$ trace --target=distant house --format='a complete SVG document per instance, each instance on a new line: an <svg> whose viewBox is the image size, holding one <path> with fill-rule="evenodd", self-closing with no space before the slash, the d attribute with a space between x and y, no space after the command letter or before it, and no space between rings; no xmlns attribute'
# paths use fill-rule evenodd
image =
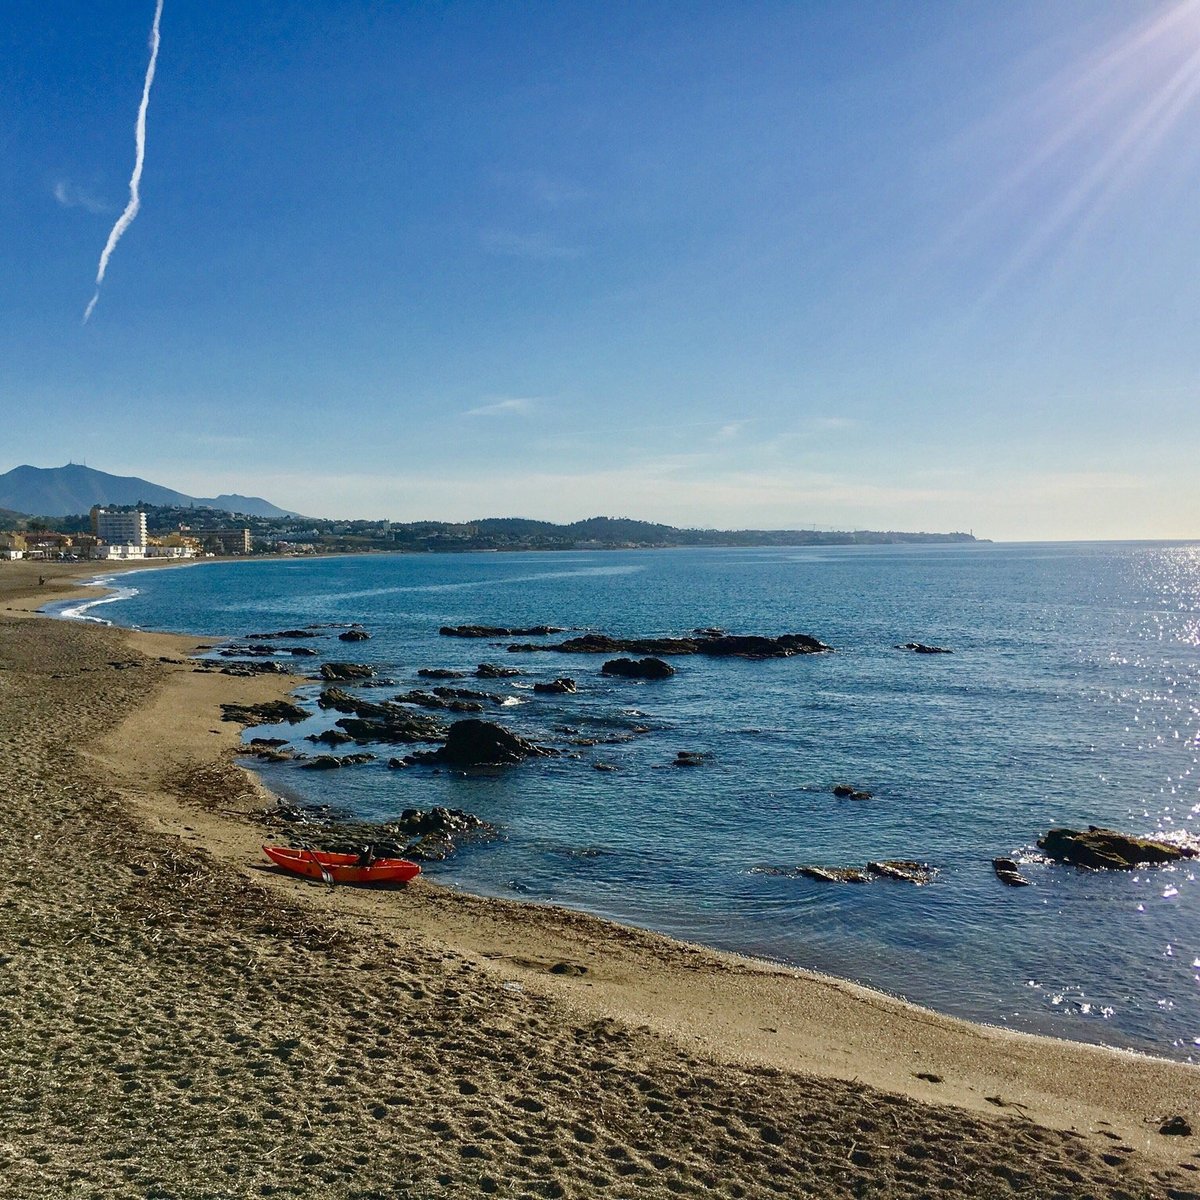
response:
<svg viewBox="0 0 1200 1200"><path fill-rule="evenodd" d="M0 532L0 559L14 560L24 558L27 548L26 538L21 534L9 532Z"/></svg>

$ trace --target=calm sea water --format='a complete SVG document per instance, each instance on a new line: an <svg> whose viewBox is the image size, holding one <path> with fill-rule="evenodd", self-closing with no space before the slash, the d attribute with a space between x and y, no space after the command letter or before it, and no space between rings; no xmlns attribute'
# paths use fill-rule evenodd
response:
<svg viewBox="0 0 1200 1200"><path fill-rule="evenodd" d="M334 802L375 818L437 804L468 809L501 826L504 837L427 868L433 878L477 892L564 904L701 942L830 972L969 1018L1188 1059L1200 1057L1200 864L1107 874L1031 862L1023 869L1035 886L1011 890L994 879L989 860L1002 853L1028 859L1038 835L1053 825L1099 823L1137 832L1200 835L1200 544L1115 543L398 556L222 563L119 577L116 599L82 614L127 625L224 637L318 622L362 622L374 636L369 642L309 641L327 658L370 662L402 688L425 686L416 669L498 662L528 671L519 681L463 681L516 698L496 718L536 740L566 746L565 726L593 735L649 725L649 735L479 775L387 770L385 760L329 774L281 764L263 769L269 787L296 799ZM837 648L834 654L758 662L675 658L676 676L654 683L602 679L601 657L506 653L504 647L437 636L442 623L530 624L542 622L630 636L678 634L709 624L744 633L808 632ZM933 884L832 885L761 872L801 864L861 864L879 857L926 859L940 869ZM579 682L576 695L534 696L529 684L564 674ZM910 639L952 647L953 655L923 657L892 649ZM842 781L875 793L870 801L837 800L829 789ZM707 753L703 767L669 766L679 749ZM338 717L332 712L286 732L297 741ZM320 689L298 680L302 700Z"/></svg>

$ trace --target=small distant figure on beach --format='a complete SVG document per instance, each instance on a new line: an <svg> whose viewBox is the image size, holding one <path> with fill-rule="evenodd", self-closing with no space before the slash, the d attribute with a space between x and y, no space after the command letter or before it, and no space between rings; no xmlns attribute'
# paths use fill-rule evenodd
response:
<svg viewBox="0 0 1200 1200"><path fill-rule="evenodd" d="M38 580L40 586L44 586L46 582L46 579L44 575L39 575Z"/></svg>

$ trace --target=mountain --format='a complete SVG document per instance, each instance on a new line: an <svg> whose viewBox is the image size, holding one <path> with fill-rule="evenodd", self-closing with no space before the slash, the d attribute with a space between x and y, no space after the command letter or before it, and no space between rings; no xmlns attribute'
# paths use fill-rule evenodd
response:
<svg viewBox="0 0 1200 1200"><path fill-rule="evenodd" d="M57 468L38 468L24 464L0 475L0 508L33 515L54 517L86 513L95 504L127 505L140 503L169 506L198 507L262 517L279 518L300 515L280 508L261 498L236 495L223 495L212 498L197 498L136 477L119 477L78 464L68 464Z"/></svg>

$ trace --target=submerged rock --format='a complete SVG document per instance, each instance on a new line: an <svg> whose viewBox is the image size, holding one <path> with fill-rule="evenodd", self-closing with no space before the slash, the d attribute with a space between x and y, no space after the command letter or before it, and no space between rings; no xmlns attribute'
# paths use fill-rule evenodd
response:
<svg viewBox="0 0 1200 1200"><path fill-rule="evenodd" d="M953 652L950 649L936 646L932 646L917 642L909 642L903 644L897 645L893 648L906 650L920 654L949 654Z"/></svg>
<svg viewBox="0 0 1200 1200"><path fill-rule="evenodd" d="M1058 862L1100 869L1132 869L1140 865L1159 864L1195 857L1197 852L1193 849L1158 840L1129 835L1101 827L1089 826L1085 832L1062 827L1051 829L1036 843L1048 856Z"/></svg>
<svg viewBox="0 0 1200 1200"><path fill-rule="evenodd" d="M372 635L365 630L357 627L348 630L338 635L338 640L345 642L353 642L369 640Z"/></svg>
<svg viewBox="0 0 1200 1200"><path fill-rule="evenodd" d="M430 679L441 679L439 680L465 678L466 672L447 668L422 668L417 671L417 675L423 678Z"/></svg>
<svg viewBox="0 0 1200 1200"><path fill-rule="evenodd" d="M676 756L671 765L677 767L690 767L702 765L707 760L707 755L702 752L686 751L677 751Z"/></svg>
<svg viewBox="0 0 1200 1200"><path fill-rule="evenodd" d="M269 633L246 634L244 640L250 641L254 640L263 641L269 641L273 639L292 639L315 638L320 636L318 633L304 629L290 629Z"/></svg>
<svg viewBox="0 0 1200 1200"><path fill-rule="evenodd" d="M833 795L840 798L847 798L855 800L866 800L872 798L872 792L864 790L857 790L850 785L844 784L833 785L832 791Z"/></svg>
<svg viewBox="0 0 1200 1200"><path fill-rule="evenodd" d="M443 696L418 690L412 690L393 697L394 703L415 705L419 707L444 710L461 713L483 712L484 705L477 701Z"/></svg>
<svg viewBox="0 0 1200 1200"><path fill-rule="evenodd" d="M605 675L632 678L654 680L664 679L675 674L675 668L658 657L646 657L639 660L619 658L606 661L601 668L601 673Z"/></svg>

